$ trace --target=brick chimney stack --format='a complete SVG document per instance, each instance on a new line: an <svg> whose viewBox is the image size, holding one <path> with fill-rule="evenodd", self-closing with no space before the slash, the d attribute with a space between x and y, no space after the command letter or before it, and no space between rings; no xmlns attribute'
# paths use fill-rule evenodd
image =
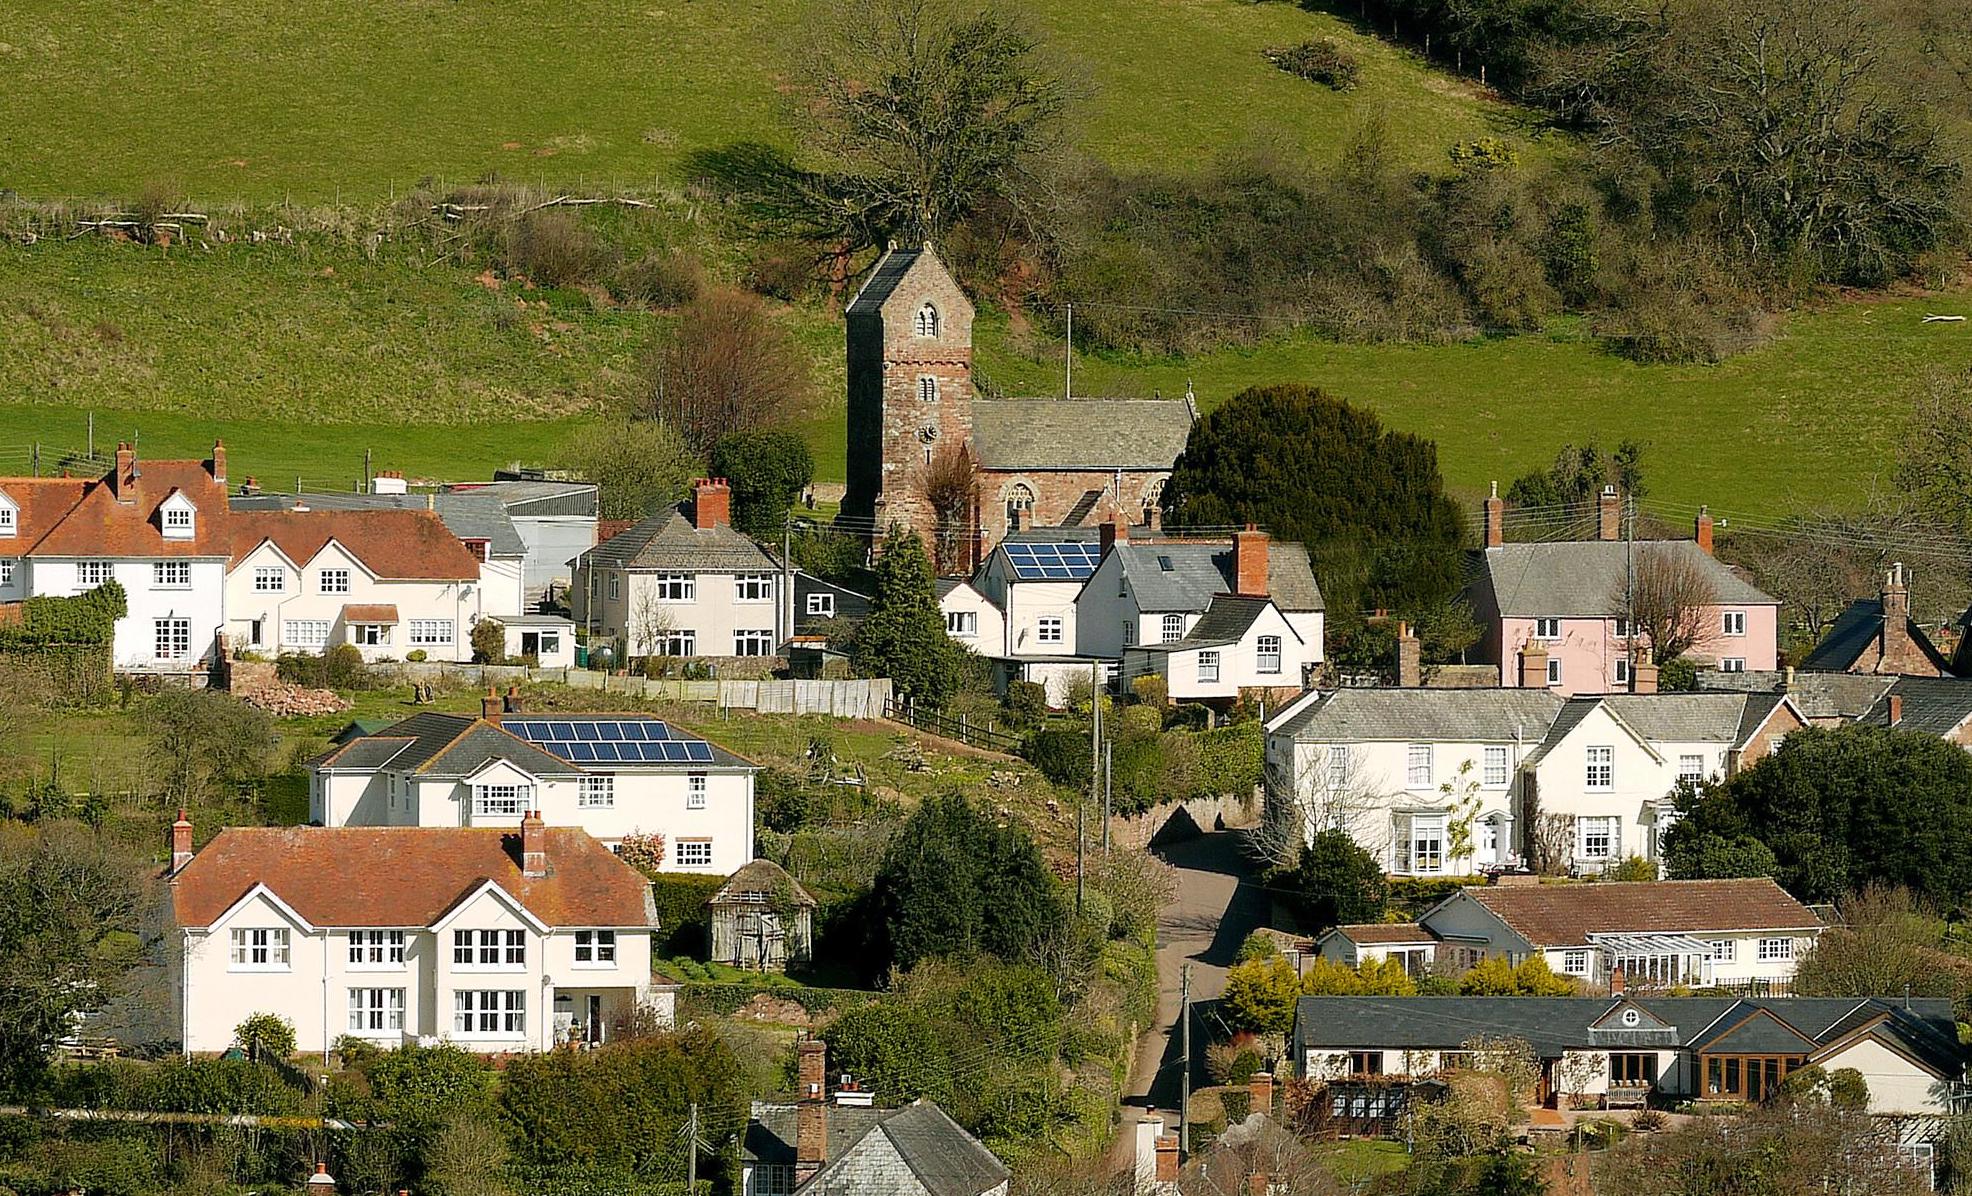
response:
<svg viewBox="0 0 1972 1196"><path fill-rule="evenodd" d="M1114 513L1099 526L1099 557L1105 560L1118 543L1128 543L1129 527L1127 521L1118 513Z"/></svg>
<svg viewBox="0 0 1972 1196"><path fill-rule="evenodd" d="M1518 684L1519 688L1543 689L1548 687L1548 652L1539 642L1530 640L1520 649Z"/></svg>
<svg viewBox="0 0 1972 1196"><path fill-rule="evenodd" d="M495 686L489 685L487 692L482 698L481 718L488 722L498 725L504 708L504 703Z"/></svg>
<svg viewBox="0 0 1972 1196"><path fill-rule="evenodd" d="M1396 684L1403 688L1416 688L1422 686L1421 644L1413 628L1408 623L1399 622L1396 644Z"/></svg>
<svg viewBox="0 0 1972 1196"><path fill-rule="evenodd" d="M1881 672L1895 672L1902 663L1916 654L1909 633L1910 602L1907 581L1902 563L1892 564L1881 592L1882 626L1880 638Z"/></svg>
<svg viewBox="0 0 1972 1196"><path fill-rule="evenodd" d="M1244 530L1235 532L1233 545L1235 584L1235 594L1244 597L1266 597L1269 591L1269 535L1250 522Z"/></svg>
<svg viewBox="0 0 1972 1196"><path fill-rule="evenodd" d="M730 508L731 496L729 484L725 478L699 478L694 484L693 521L697 530L708 530L729 524L731 516Z"/></svg>
<svg viewBox="0 0 1972 1196"><path fill-rule="evenodd" d="M1598 499L1598 525L1599 539L1606 541L1615 541L1621 539L1621 501L1614 485L1605 485Z"/></svg>
<svg viewBox="0 0 1972 1196"><path fill-rule="evenodd" d="M1631 678L1630 691L1639 694L1653 694L1659 691L1659 667L1647 660L1639 659L1632 664L1630 674Z"/></svg>
<svg viewBox="0 0 1972 1196"><path fill-rule="evenodd" d="M171 862L169 873L175 875L190 863L194 854L193 825L189 819L187 810L181 806L170 829Z"/></svg>
<svg viewBox="0 0 1972 1196"><path fill-rule="evenodd" d="M215 438L212 451L210 468L211 474L215 482L223 487L227 481L227 456L225 447L222 439Z"/></svg>
<svg viewBox="0 0 1972 1196"><path fill-rule="evenodd" d="M1248 1082L1251 1112L1271 1114L1273 1105L1274 1077L1272 1073L1262 1069L1251 1074Z"/></svg>
<svg viewBox="0 0 1972 1196"><path fill-rule="evenodd" d="M1155 1154L1154 1181L1161 1184L1175 1184L1179 1177L1179 1140L1177 1134L1167 1133L1158 1136L1155 1141Z"/></svg>
<svg viewBox="0 0 1972 1196"><path fill-rule="evenodd" d="M801 1041L797 1048L797 1067L800 1090L797 1108L795 1186L800 1187L828 1162L826 1083L826 1045L818 1039L808 1038Z"/></svg>
<svg viewBox="0 0 1972 1196"><path fill-rule="evenodd" d="M1624 994L1626 983L1623 967L1617 966L1611 969L1609 980L1610 996L1618 997Z"/></svg>
<svg viewBox="0 0 1972 1196"><path fill-rule="evenodd" d="M502 712L515 714L522 713L522 701L517 684L510 684L506 693L502 699Z"/></svg>
<svg viewBox="0 0 1972 1196"><path fill-rule="evenodd" d="M117 502L126 504L136 502L135 488L137 477L135 451L128 442L119 442L115 456L115 467L112 479L112 491Z"/></svg>
<svg viewBox="0 0 1972 1196"><path fill-rule="evenodd" d="M529 810L523 816L521 824L522 856L523 876L530 878L540 878L547 876L547 856L545 840L545 825L539 810Z"/></svg>
<svg viewBox="0 0 1972 1196"><path fill-rule="evenodd" d="M1497 481L1492 481L1489 496L1483 503L1484 525L1484 548L1498 548L1504 545L1503 532L1504 502L1498 493Z"/></svg>
<svg viewBox="0 0 1972 1196"><path fill-rule="evenodd" d="M1714 554L1714 524L1707 505L1701 505L1695 520L1694 538L1700 549L1708 555Z"/></svg>
<svg viewBox="0 0 1972 1196"><path fill-rule="evenodd" d="M1888 727L1895 728L1900 724L1903 718L1903 694L1892 692L1887 695L1888 717Z"/></svg>

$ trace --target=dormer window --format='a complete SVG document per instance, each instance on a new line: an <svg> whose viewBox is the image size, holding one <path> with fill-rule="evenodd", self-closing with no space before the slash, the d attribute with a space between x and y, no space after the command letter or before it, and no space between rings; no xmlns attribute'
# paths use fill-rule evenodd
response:
<svg viewBox="0 0 1972 1196"><path fill-rule="evenodd" d="M939 316L935 307L927 301L917 312L914 321L914 332L916 336L929 338L939 336Z"/></svg>
<svg viewBox="0 0 1972 1196"><path fill-rule="evenodd" d="M161 527L164 536L169 539L191 539L195 533L195 507L181 495L174 495L161 507Z"/></svg>
<svg viewBox="0 0 1972 1196"><path fill-rule="evenodd" d="M0 495L0 537L17 537L19 521L17 506L4 495Z"/></svg>

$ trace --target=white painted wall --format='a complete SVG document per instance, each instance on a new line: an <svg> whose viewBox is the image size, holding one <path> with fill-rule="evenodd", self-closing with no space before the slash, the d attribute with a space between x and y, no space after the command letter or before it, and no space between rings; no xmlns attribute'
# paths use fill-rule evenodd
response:
<svg viewBox="0 0 1972 1196"><path fill-rule="evenodd" d="M948 591L939 601L941 613L947 617L948 632L956 642L983 656L993 657L1005 655L1005 639L1006 625L1003 613L992 601L969 584L960 584ZM950 633L950 616L958 611L972 614L973 635Z"/></svg>
<svg viewBox="0 0 1972 1196"><path fill-rule="evenodd" d="M1903 1056L1874 1040L1859 1039L1841 1051L1817 1061L1825 1070L1831 1072L1843 1068L1853 1068L1861 1073L1869 1090L1869 1112L1876 1114L1946 1114L1951 1111L1948 1086Z"/></svg>
<svg viewBox="0 0 1972 1196"><path fill-rule="evenodd" d="M777 603L782 602L784 574L763 569L756 575L768 578L768 598L739 600L738 573L696 572L691 599L681 600L659 598L658 573L597 567L593 587L595 612L592 626L600 635L623 638L628 656L654 655L647 633L654 628L675 632L694 632L697 656L736 656L734 634L741 629L768 632L775 651L785 637L785 623L777 620ZM575 624L585 626L585 599L590 583L587 569L578 570L572 606Z"/></svg>
<svg viewBox="0 0 1972 1196"><path fill-rule="evenodd" d="M227 625L235 646L271 654L289 651L320 652L322 645L299 642L292 624L299 621L328 622L330 646L351 641L354 630L343 622L343 607L352 604L391 604L397 608L399 623L387 627L384 644L358 646L366 660L402 659L412 650L423 650L432 661L470 661L472 654L470 635L473 622L484 612L488 591L479 579L448 581L380 579L353 553L332 540L311 560L297 564L288 560L270 541L259 545L226 575ZM413 643L411 622L416 619L451 625L451 644ZM281 591L269 592L256 588L259 569L282 569ZM347 592L323 592L324 572L347 570ZM254 621L260 622L260 638L254 639Z"/></svg>
<svg viewBox="0 0 1972 1196"><path fill-rule="evenodd" d="M1655 811L1675 789L1683 757L1699 756L1707 778L1724 776L1728 745L1715 742L1641 744L1600 705L1551 748L1534 768L1538 804L1542 813L1586 817L1617 817L1620 840L1611 858L1594 858L1576 852L1575 865L1590 870L1633 854L1656 860ZM1588 788L1588 761L1590 748L1610 748L1613 761L1613 783L1606 789Z"/></svg>
<svg viewBox="0 0 1972 1196"><path fill-rule="evenodd" d="M95 588L96 583L83 584L78 575L82 559L110 560L112 576L126 592L128 613L115 624L112 651L117 671L152 672L191 672L214 651L216 634L226 623L225 558L168 558L189 563L189 583L184 586L159 586L155 566L159 558L34 558L22 561L16 571L16 587L21 596L71 596ZM156 621L162 619L185 619L189 626L189 648L186 656L172 660L157 656Z"/></svg>

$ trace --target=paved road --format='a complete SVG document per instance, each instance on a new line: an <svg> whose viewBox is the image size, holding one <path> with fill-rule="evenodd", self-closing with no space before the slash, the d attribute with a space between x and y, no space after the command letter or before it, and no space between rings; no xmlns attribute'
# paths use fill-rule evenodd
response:
<svg viewBox="0 0 1972 1196"><path fill-rule="evenodd" d="M1160 992L1156 1026L1141 1037L1125 1104L1121 1157L1127 1161L1137 1110L1148 1107L1174 1111L1179 1103L1181 1042L1176 1032L1183 964L1191 963L1191 993L1194 1000L1214 999L1222 993L1227 969L1248 932L1266 923L1269 904L1241 851L1238 831L1217 831L1155 850L1177 870L1177 895L1160 916L1158 964ZM1194 1037L1194 1063L1203 1058L1203 1043Z"/></svg>

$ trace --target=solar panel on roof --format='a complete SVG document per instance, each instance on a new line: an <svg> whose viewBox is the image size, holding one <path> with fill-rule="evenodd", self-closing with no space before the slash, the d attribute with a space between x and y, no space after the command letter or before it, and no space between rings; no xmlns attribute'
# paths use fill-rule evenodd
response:
<svg viewBox="0 0 1972 1196"><path fill-rule="evenodd" d="M702 762L711 762L713 758L709 743L693 741L684 745L688 750L689 760Z"/></svg>
<svg viewBox="0 0 1972 1196"><path fill-rule="evenodd" d="M569 759L575 762L594 762L596 758L594 746L590 744L577 742L565 745Z"/></svg>
<svg viewBox="0 0 1972 1196"><path fill-rule="evenodd" d="M585 722L573 724L574 738L586 741L594 741L599 738L598 732L595 724Z"/></svg>

